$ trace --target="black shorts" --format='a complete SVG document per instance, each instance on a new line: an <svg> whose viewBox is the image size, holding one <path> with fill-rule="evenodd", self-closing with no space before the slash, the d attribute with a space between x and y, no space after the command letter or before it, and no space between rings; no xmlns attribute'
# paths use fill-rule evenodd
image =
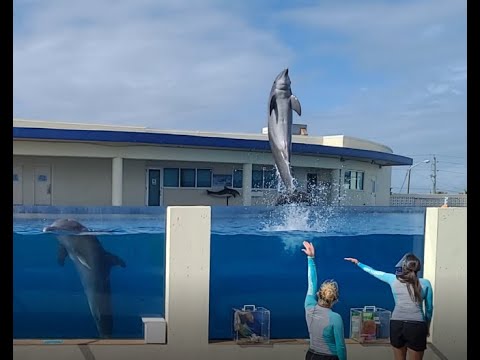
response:
<svg viewBox="0 0 480 360"><path fill-rule="evenodd" d="M313 351L309 349L306 354L305 360L339 360L338 356L334 355L322 354L314 352Z"/></svg>
<svg viewBox="0 0 480 360"><path fill-rule="evenodd" d="M412 321L390 320L390 342L393 347L397 348L401 348L405 346L415 351L424 351L427 347L427 340L428 328L426 322Z"/></svg>

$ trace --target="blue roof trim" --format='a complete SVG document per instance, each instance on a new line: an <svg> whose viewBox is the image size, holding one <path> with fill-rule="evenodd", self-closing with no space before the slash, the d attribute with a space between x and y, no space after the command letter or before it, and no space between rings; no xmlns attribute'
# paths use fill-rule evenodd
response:
<svg viewBox="0 0 480 360"><path fill-rule="evenodd" d="M229 138L174 134L134 132L99 130L57 129L41 128L13 127L13 139L33 139L56 140L136 143L176 146L192 146L216 148L231 149L238 149L254 151L270 151L270 144L267 140L235 139ZM295 143L292 143L292 152L295 154L312 155L318 155L372 160L384 165L412 165L413 159L406 157L384 152L330 146Z"/></svg>

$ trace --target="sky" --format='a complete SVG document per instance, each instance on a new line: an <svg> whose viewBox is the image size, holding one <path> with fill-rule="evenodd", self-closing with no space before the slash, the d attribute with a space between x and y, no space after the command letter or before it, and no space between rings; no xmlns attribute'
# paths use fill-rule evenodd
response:
<svg viewBox="0 0 480 360"><path fill-rule="evenodd" d="M467 190L467 110L466 0L295 0L246 0L240 1L218 0L13 0L13 117L37 120L143 126L155 129L258 133L267 125L267 102L272 82L280 71L288 67L294 94L300 99L302 116L294 115L294 123L307 124L309 136L345 135L373 141L389 146L395 154L411 157L415 166L411 170L410 193L428 193L432 191L434 157L437 169L436 183L437 191L457 193ZM392 167L392 191L406 193L407 166Z"/></svg>

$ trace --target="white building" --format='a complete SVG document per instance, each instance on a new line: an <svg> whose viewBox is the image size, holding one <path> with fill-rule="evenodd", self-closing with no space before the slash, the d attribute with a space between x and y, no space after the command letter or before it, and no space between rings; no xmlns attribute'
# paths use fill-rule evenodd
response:
<svg viewBox="0 0 480 360"><path fill-rule="evenodd" d="M219 133L188 131L165 131L138 127L64 123L13 119L13 205L97 206L227 205L227 199L209 195L206 190L219 191L226 185L239 191L239 196L228 198L228 205L267 205L278 195L274 164L266 132L257 134ZM306 126L297 126L298 135L293 135L292 167L299 186L306 190L321 188L322 200L335 205L390 205L391 166L411 165L413 159L394 154L389 147L365 140L340 135L319 137L307 136Z"/></svg>

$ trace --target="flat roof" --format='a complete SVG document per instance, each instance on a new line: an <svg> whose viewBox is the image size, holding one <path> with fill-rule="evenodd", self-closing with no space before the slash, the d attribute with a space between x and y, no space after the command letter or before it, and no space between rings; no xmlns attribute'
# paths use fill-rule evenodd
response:
<svg viewBox="0 0 480 360"><path fill-rule="evenodd" d="M161 146L199 147L227 150L270 152L270 146L267 135L263 134L207 133L198 132L157 130L138 127L117 127L105 125L96 125L18 120L14 119L13 126L13 140L30 140L115 143L140 144L147 144ZM326 137L293 136L292 143L292 154L315 156L337 157L362 161L372 161L379 165L389 166L402 165L409 165L413 164L413 159L393 154L390 148L383 145L341 135ZM362 148L344 147L340 145L346 142L359 144ZM336 146L323 145L323 143L329 140ZM380 149L385 151L369 150L364 147Z"/></svg>

